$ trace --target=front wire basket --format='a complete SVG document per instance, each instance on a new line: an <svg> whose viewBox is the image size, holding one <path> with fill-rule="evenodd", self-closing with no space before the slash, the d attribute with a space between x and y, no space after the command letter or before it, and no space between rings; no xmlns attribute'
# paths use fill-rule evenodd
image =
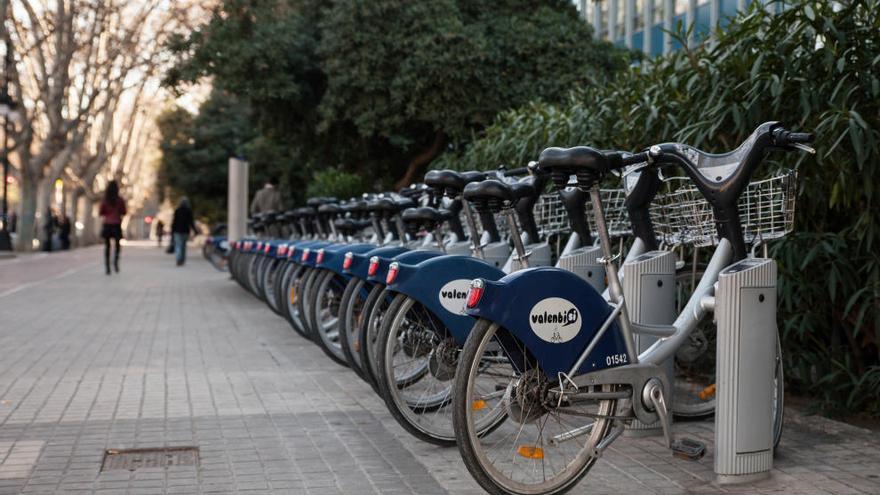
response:
<svg viewBox="0 0 880 495"><path fill-rule="evenodd" d="M545 239L552 234L566 233L570 231L568 214L558 193L550 193L541 196L536 206L536 221L540 233ZM602 198L603 207L609 232L612 237L630 236L631 228L628 215L625 206L626 195L623 189L601 189L600 194ZM588 200L586 204L586 218L593 237L598 236L593 213L592 203Z"/></svg>
<svg viewBox="0 0 880 495"><path fill-rule="evenodd" d="M659 194L652 206L652 217L659 240L668 245L691 245L699 247L717 245L718 239L712 208L690 179L685 177L664 178L667 192ZM763 242L784 236L793 230L796 206L797 184L797 171L787 170L771 178L750 182L739 199L739 210L745 242L750 245L756 242Z"/></svg>

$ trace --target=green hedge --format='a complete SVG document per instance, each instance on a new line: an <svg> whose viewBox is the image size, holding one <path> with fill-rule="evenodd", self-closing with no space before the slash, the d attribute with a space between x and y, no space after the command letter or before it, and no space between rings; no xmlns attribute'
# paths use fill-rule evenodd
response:
<svg viewBox="0 0 880 495"><path fill-rule="evenodd" d="M851 1L806 1L777 4L782 13L770 14L756 3L735 19L714 43L679 51L627 71L613 83L576 90L565 105L532 104L503 114L463 154L448 153L436 167L491 168L504 164L515 167L535 158L544 147L586 144L599 147L637 150L647 145L668 141L684 142L709 151L730 151L764 121L780 120L793 129L817 132L817 156L774 156L773 166L799 167L799 194L795 233L772 245L773 254L780 264L780 321L790 385L815 397L826 412L846 412L856 409L880 413L880 310L880 207L877 189L880 183L880 7L877 2Z"/></svg>

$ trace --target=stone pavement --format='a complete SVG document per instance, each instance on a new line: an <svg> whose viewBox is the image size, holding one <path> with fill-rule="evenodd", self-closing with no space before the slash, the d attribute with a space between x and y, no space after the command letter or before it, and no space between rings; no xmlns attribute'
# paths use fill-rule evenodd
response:
<svg viewBox="0 0 880 495"><path fill-rule="evenodd" d="M369 387L344 368L331 362L318 348L295 334L285 322L202 259L195 248L186 267L179 268L159 248L126 246L123 251L121 275L106 277L99 264L101 252L95 248L0 261L0 493L105 493L109 494L214 493L403 494L480 493L454 449L442 449L415 441L396 424ZM780 493L817 494L880 493L880 439L875 433L823 419L802 417L791 413L771 479L751 485L719 487L712 482L712 422L680 423L675 428L709 443L709 454L698 463L673 459L657 438L620 440L572 493ZM199 466L180 465L167 468L101 469L105 449L168 447L199 447Z"/></svg>

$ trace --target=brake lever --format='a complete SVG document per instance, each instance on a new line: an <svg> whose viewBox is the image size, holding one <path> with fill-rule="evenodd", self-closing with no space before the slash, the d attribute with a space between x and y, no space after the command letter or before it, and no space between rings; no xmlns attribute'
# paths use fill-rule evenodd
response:
<svg viewBox="0 0 880 495"><path fill-rule="evenodd" d="M791 143L790 146L813 155L816 154L816 150L813 148L804 144L800 143Z"/></svg>

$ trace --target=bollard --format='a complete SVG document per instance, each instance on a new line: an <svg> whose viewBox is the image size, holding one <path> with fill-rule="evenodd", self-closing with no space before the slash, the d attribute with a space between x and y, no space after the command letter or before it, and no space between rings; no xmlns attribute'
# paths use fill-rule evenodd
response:
<svg viewBox="0 0 880 495"><path fill-rule="evenodd" d="M623 277L624 295L630 317L633 322L649 325L671 325L676 316L675 288L676 256L670 251L650 251L634 258L623 265ZM647 426L635 419L626 429L626 436L638 436L661 435L663 431L659 420ZM635 349L640 353L646 350L658 340L656 336L635 334ZM674 384L674 356L663 363L662 367L667 376L669 384ZM667 405L671 406L673 399L673 390L664 390L664 397Z"/></svg>
<svg viewBox="0 0 880 495"><path fill-rule="evenodd" d="M584 279L600 293L604 291L606 286L605 277L605 266L596 260L602 256L601 247L595 246L588 246L576 249L561 255L556 266L576 274Z"/></svg>
<svg viewBox="0 0 880 495"><path fill-rule="evenodd" d="M228 168L228 202L227 233L228 241L232 242L243 238L246 234L246 227L248 215L248 171L249 165L246 161L236 158L230 158Z"/></svg>
<svg viewBox="0 0 880 495"><path fill-rule="evenodd" d="M717 325L717 381L715 427L716 450L714 467L719 483L734 483L749 482L769 476L773 461L773 406L775 353L777 342L776 309L776 291L777 269L774 260L753 258L740 261L723 270L716 285L715 314Z"/></svg>

